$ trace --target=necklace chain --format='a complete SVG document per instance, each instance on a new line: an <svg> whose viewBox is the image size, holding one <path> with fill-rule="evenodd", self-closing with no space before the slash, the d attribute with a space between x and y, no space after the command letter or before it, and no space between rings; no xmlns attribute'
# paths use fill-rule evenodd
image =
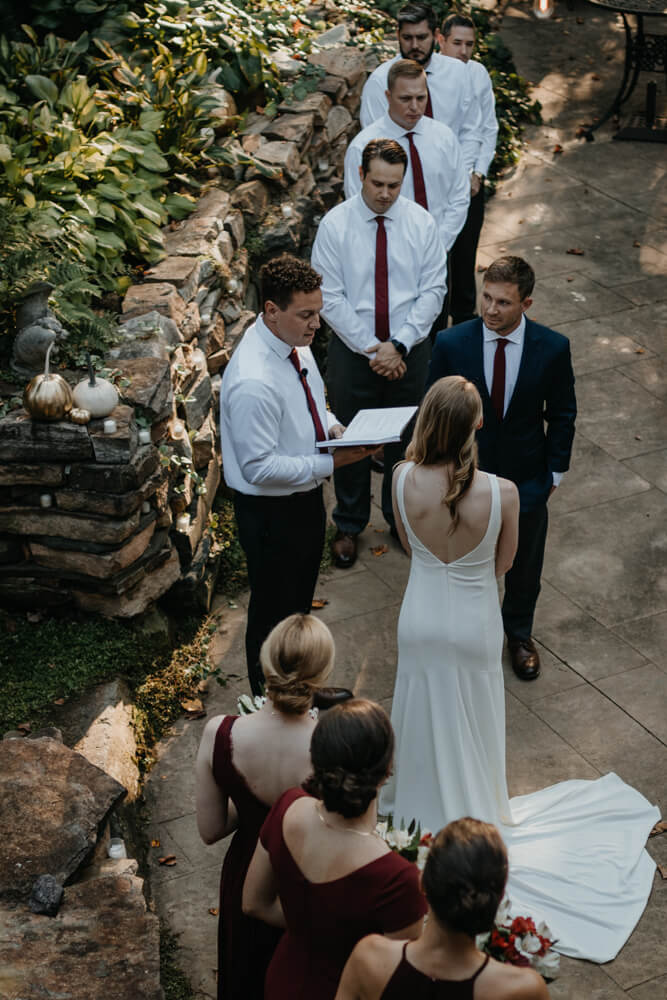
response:
<svg viewBox="0 0 667 1000"><path fill-rule="evenodd" d="M376 830L364 831L354 829L335 826L328 821L327 820L322 813L320 802L316 806L316 812L322 823L327 827L337 832L354 834L365 837L374 836L379 836Z"/></svg>

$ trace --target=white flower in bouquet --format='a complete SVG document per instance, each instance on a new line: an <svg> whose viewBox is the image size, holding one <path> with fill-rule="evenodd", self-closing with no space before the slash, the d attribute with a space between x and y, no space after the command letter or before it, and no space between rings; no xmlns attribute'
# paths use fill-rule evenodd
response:
<svg viewBox="0 0 667 1000"><path fill-rule="evenodd" d="M430 849L430 846L426 845L422 845L418 847L416 864L419 870L423 872L425 865Z"/></svg>
<svg viewBox="0 0 667 1000"><path fill-rule="evenodd" d="M491 935L491 931L485 933L479 934L476 937L475 942L476 946L479 950L483 951Z"/></svg>
<svg viewBox="0 0 667 1000"><path fill-rule="evenodd" d="M502 925L509 919L511 910L511 901L508 896L504 896L498 908L495 918L495 925Z"/></svg>
<svg viewBox="0 0 667 1000"><path fill-rule="evenodd" d="M260 710L266 702L267 700L266 696L257 695L252 698L246 694L242 694L238 696L237 703L239 714L244 715L252 714Z"/></svg>
<svg viewBox="0 0 667 1000"><path fill-rule="evenodd" d="M558 976L560 967L560 955L551 949L549 949L544 956L533 956L531 959L531 965L536 971L546 979L553 980Z"/></svg>
<svg viewBox="0 0 667 1000"><path fill-rule="evenodd" d="M408 847L412 839L412 835L402 828L398 830L394 829L388 831L386 839L390 846L400 851Z"/></svg>
<svg viewBox="0 0 667 1000"><path fill-rule="evenodd" d="M386 820L382 820L377 823L376 828L376 832L379 837L386 840L387 834L387 829L388 825Z"/></svg>
<svg viewBox="0 0 667 1000"><path fill-rule="evenodd" d="M532 960L532 956L538 953L542 947L542 943L539 937L530 933L525 935L522 939L518 939L515 943L515 945L519 951L527 957Z"/></svg>
<svg viewBox="0 0 667 1000"><path fill-rule="evenodd" d="M555 941L555 936L545 921L541 921L537 927L537 935L543 938L545 938L551 941Z"/></svg>

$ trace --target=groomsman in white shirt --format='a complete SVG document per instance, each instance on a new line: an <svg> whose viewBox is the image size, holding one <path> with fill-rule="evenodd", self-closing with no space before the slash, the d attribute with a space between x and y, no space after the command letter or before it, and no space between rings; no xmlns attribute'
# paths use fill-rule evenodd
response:
<svg viewBox="0 0 667 1000"><path fill-rule="evenodd" d="M430 353L429 331L441 307L446 285L446 255L433 217L417 203L399 195L409 157L396 140L375 139L364 148L361 192L330 210L321 221L312 251L312 265L322 276L323 316L333 332L329 344L327 383L329 401L345 424L361 409L417 404L422 396ZM332 548L335 564L346 569L356 561L358 537L370 518L370 460L335 470L334 479L337 503L332 516L338 529ZM391 469L401 455L401 443L385 446L385 469L382 492L382 508L385 519L395 533L391 501Z"/></svg>
<svg viewBox="0 0 667 1000"><path fill-rule="evenodd" d="M321 484L338 466L367 457L371 448L339 448L332 453L318 451L315 441L339 438L344 430L326 406L324 386L310 347L320 323L319 316L322 305L321 278L306 262L285 253L264 265L259 273L263 311L245 333L223 375L220 398L221 444L226 484L234 490L234 504L240 542L246 554L250 587L246 640L248 676L253 694L260 694L263 676L259 660L260 647L273 626L292 613L310 611L324 543L326 518Z"/></svg>
<svg viewBox="0 0 667 1000"><path fill-rule="evenodd" d="M465 222L470 198L470 183L458 141L449 127L424 115L428 94L424 69L413 60L401 59L391 65L388 75L387 94L388 112L359 133L349 145L345 159L345 196L349 198L360 191L362 182L360 169L363 151L368 142L376 138L394 138L408 154L408 166L401 190L403 196L415 201L432 214L437 222L442 243L446 251L450 250Z"/></svg>
<svg viewBox="0 0 667 1000"><path fill-rule="evenodd" d="M449 258L450 295L449 308L455 325L473 318L476 314L476 292L475 273L476 253L484 216L484 180L495 153L498 130L493 89L489 75L485 67L476 60L472 59L476 38L474 22L468 15L450 14L443 23L441 31L436 33L440 51L445 55L461 61L470 77L474 94L480 113L479 140L470 176L471 196L467 219L455 243Z"/></svg>
<svg viewBox="0 0 667 1000"><path fill-rule="evenodd" d="M479 109L473 93L470 77L458 60L434 52L437 18L430 4L417 2L407 4L399 10L397 17L397 30L400 54L376 68L367 80L363 90L360 117L362 129L387 113L387 81L390 67L400 59L413 59L425 69L428 89L425 115L449 126L460 143L467 171L472 170L479 143Z"/></svg>

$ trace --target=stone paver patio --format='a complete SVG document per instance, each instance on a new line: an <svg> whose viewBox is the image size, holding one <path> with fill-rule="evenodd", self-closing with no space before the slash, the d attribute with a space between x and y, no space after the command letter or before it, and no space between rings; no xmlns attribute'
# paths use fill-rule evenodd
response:
<svg viewBox="0 0 667 1000"><path fill-rule="evenodd" d="M508 717L508 773L511 795L522 794L567 778L593 778L612 769L667 812L667 435L664 356L667 325L667 156L664 145L611 142L611 126L604 127L592 145L574 139L574 128L607 105L618 78L621 36L613 16L581 2L550 24L536 24L526 4L507 7L501 33L544 106L545 126L530 129L520 164L489 205L478 259L482 265L504 252L523 254L534 264L538 278L531 316L564 332L571 339L580 412L572 468L550 503L551 523L535 631L544 664L541 678L528 685L517 680L505 664ZM151 863L151 883L158 911L180 937L181 962L199 998L215 997L216 917L219 872L226 845L204 846L198 839L194 815L194 758L204 722L182 721L163 745L146 787L151 836L161 840ZM372 524L363 535L358 564L350 571L330 571L320 581L317 594L329 602L319 614L332 629L338 649L334 681L390 707L396 658L396 619L408 573L408 559L391 539L376 508ZM563 959L561 977L548 988L557 1000L657 1000L667 994L667 883L657 873L649 904L633 935L616 960L603 966ZM247 690L243 654L244 598L234 608L226 603L215 654L231 681L225 689L214 687L206 702L209 714L235 710L237 693ZM667 866L667 834L649 840L648 849L658 862ZM157 856L170 852L178 858L174 868L158 867ZM390 550L378 557L370 550L384 543Z"/></svg>

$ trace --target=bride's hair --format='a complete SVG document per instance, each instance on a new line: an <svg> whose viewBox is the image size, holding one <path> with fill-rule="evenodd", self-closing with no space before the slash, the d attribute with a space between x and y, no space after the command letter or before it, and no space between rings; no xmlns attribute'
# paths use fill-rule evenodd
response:
<svg viewBox="0 0 667 1000"><path fill-rule="evenodd" d="M423 889L436 920L450 930L464 933L472 937L490 930L505 890L508 871L508 861L506 848L496 827L483 821L466 817L450 823L437 834L426 861L422 881Z"/></svg>
<svg viewBox="0 0 667 1000"><path fill-rule="evenodd" d="M394 735L389 717L379 705L367 699L351 699L322 713L312 735L310 752L313 772L303 787L311 794L322 800L326 809L347 818L362 816L376 795L379 787L388 775L393 757Z"/></svg>
<svg viewBox="0 0 667 1000"><path fill-rule="evenodd" d="M275 708L288 715L303 714L311 707L313 692L325 682L333 667L335 650L333 638L327 626L313 615L293 614L276 625L263 643L260 654L260 662L264 673L266 690Z"/></svg>
<svg viewBox="0 0 667 1000"><path fill-rule="evenodd" d="M456 529L459 522L458 505L471 485L477 465L477 449L475 433L482 417L482 401L474 384L461 376L455 375L440 379L432 385L421 404L412 438L406 452L406 459L422 465L432 465L446 462L452 465L449 488L442 502L447 506L452 519L450 532Z"/></svg>

